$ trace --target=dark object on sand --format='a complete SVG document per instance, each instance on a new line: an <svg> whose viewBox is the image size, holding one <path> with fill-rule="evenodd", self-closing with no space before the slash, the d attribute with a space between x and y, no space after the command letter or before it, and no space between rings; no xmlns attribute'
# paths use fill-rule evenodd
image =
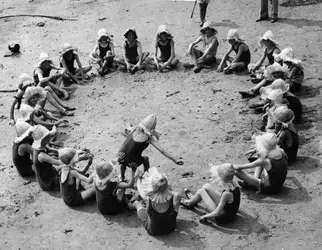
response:
<svg viewBox="0 0 322 250"><path fill-rule="evenodd" d="M12 43L14 44L10 44L9 43L8 48L13 54L15 53L19 53L20 51L20 45L17 43Z"/></svg>

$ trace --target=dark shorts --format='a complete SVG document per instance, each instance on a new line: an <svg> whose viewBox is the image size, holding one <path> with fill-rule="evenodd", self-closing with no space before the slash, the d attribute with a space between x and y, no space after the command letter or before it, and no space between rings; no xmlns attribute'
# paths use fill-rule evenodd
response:
<svg viewBox="0 0 322 250"><path fill-rule="evenodd" d="M212 55L207 55L206 58L204 58L202 63L206 65L210 65L216 63L216 57ZM199 54L198 58L202 57L204 53L200 50L196 49L197 50Z"/></svg>
<svg viewBox="0 0 322 250"><path fill-rule="evenodd" d="M149 220L149 216L147 211L144 207L143 209L141 209L137 212L139 220L141 221L143 226L150 235L156 235L167 234L171 232L159 232L157 233L152 231L150 227ZM177 217L178 213L177 211L174 211L174 216Z"/></svg>
<svg viewBox="0 0 322 250"><path fill-rule="evenodd" d="M215 217L215 220L217 224L226 224L233 221L235 219L236 215L235 213L234 215L229 213L225 211L222 212L224 213L220 215Z"/></svg>
<svg viewBox="0 0 322 250"><path fill-rule="evenodd" d="M261 178L260 183L260 193L265 194L274 194L278 192L279 192L280 188L281 187L275 187L275 186L271 184L269 176L268 175L266 176Z"/></svg>
<svg viewBox="0 0 322 250"><path fill-rule="evenodd" d="M138 57L134 58L127 58L127 59L130 64L134 64L134 65L138 63L139 62Z"/></svg>

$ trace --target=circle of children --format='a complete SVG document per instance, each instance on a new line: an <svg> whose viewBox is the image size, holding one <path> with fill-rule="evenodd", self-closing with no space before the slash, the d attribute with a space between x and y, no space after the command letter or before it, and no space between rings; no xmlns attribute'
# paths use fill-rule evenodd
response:
<svg viewBox="0 0 322 250"><path fill-rule="evenodd" d="M60 67L55 67L48 54L41 52L39 62L33 73L33 79L24 73L20 77L18 90L10 111L11 123L15 128L17 135L14 141L12 155L14 164L21 176L35 176L41 188L46 191L61 191L64 202L69 206L79 206L94 197L101 213L110 215L118 213L124 208L136 210L138 217L149 234L153 235L166 234L174 231L180 204L188 208L200 207L201 200L205 205L205 214L200 217L200 221L210 220L222 224L233 221L240 206L240 188L256 190L265 194L274 194L279 192L286 178L289 163L295 161L299 144L298 134L293 122L300 122L302 109L301 102L294 94L301 87L304 77L301 61L295 58L291 48L280 49L271 31L267 31L259 40L263 48L262 58L256 63L251 65L250 50L236 30L229 30L226 40L232 45L224 55L218 67L218 71L227 74L249 69L251 80L257 85L250 90L240 91L242 98L250 98L260 94L261 101L249 106L257 112L263 112L263 134L254 136L254 148L247 152L248 164L232 164L228 163L216 166L209 164L211 174L223 189L222 193L212 184L205 184L194 194L186 188L176 192L170 189L166 174L160 174L155 167L150 167L149 158L141 154L150 144L176 164L183 165L182 161L164 150L159 143L159 135L156 131L157 117L152 114L143 119L137 126L126 130L126 138L117 155L109 162L97 163L91 174L87 174L93 160L93 155L88 149L78 150L71 148L53 149L56 127L68 125L68 120L58 118L44 109L47 101L58 110L61 116L72 116L75 108L68 106L65 101L69 98L71 84L80 83L89 77L85 73L91 70L91 66L82 67L76 48L67 43L62 47L59 60ZM143 51L134 28L129 29L124 33L125 40L122 47L122 60L115 55L112 37L104 28L98 31L97 44L90 56L98 66L98 72L103 75L114 69L116 65L123 65L128 72L133 73L147 65L152 65L160 71L173 69L179 62L175 54L173 35L162 24L157 31L154 58L149 58L149 53ZM202 25L200 37L189 45L188 51L195 64L184 63L185 68L194 67L195 73L216 62L216 54L218 46L217 31L212 23L207 21ZM131 198L125 191L134 187L135 182L137 191ZM203 52L195 47L201 41L204 47ZM81 161L88 161L81 170L77 165ZM243 170L251 168L255 169L253 176ZM125 180L125 172L128 167L132 174ZM144 165L144 172L136 170L140 165ZM50 74L52 70L57 70L55 74ZM263 64L267 57L268 65ZM158 58L158 49L162 54ZM234 51L235 57L229 55Z"/></svg>

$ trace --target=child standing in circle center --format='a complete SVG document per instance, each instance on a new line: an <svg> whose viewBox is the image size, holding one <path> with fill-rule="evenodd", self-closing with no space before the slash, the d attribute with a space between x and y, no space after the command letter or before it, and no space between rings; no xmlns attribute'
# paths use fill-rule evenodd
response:
<svg viewBox="0 0 322 250"><path fill-rule="evenodd" d="M179 62L178 57L177 59L175 55L174 42L172 34L170 33L165 25L160 25L157 32L155 44L155 48L154 61L155 65L160 72L161 72L166 69L168 70L171 69L175 68ZM160 49L161 55L162 56L158 57L158 49Z"/></svg>
<svg viewBox="0 0 322 250"><path fill-rule="evenodd" d="M112 68L115 55L114 46L112 39L112 35L111 35L104 29L100 29L98 32L97 43L90 55L90 57L98 63L99 67L98 73L102 76L110 72L111 68Z"/></svg>
<svg viewBox="0 0 322 250"><path fill-rule="evenodd" d="M138 168L142 163L144 166L144 171L147 171L149 168L149 158L145 156L142 156L142 152L151 144L153 146L165 156L171 160L175 163L179 165L183 165L183 161L176 158L167 152L160 146L158 141L159 135L155 130L157 122L157 118L154 114L150 114L135 128L129 133L117 155L118 161L121 165L121 179L124 180L126 167L130 167L131 163L135 163Z"/></svg>

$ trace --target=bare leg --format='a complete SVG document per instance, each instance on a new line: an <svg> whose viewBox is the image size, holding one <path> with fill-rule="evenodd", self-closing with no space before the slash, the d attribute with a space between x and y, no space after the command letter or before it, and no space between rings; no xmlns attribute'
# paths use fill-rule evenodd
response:
<svg viewBox="0 0 322 250"><path fill-rule="evenodd" d="M258 83L255 87L251 88L251 91L255 93L259 91L260 88L266 86L267 82L267 81L268 80L264 79Z"/></svg>
<svg viewBox="0 0 322 250"><path fill-rule="evenodd" d="M46 88L48 87L45 87L46 92L46 96L49 103L59 110L60 112L64 112L65 110L65 108L56 101L51 94L49 90L50 89L53 93L53 91L50 87ZM57 98L59 99L58 96Z"/></svg>
<svg viewBox="0 0 322 250"><path fill-rule="evenodd" d="M262 173L263 169L262 167L256 167L255 170L254 177L258 178L259 180Z"/></svg>
<svg viewBox="0 0 322 250"><path fill-rule="evenodd" d="M235 171L235 175L239 178L244 181L248 184L252 186L257 188L259 191L260 185L260 179L255 177L255 176L248 174L242 171Z"/></svg>
<svg viewBox="0 0 322 250"><path fill-rule="evenodd" d="M206 184L202 187L208 194L214 202L218 205L220 201L221 195L221 193L212 186L212 185L208 183Z"/></svg>
<svg viewBox="0 0 322 250"><path fill-rule="evenodd" d="M83 200L85 201L94 196L96 192L95 189L95 188L93 185L92 187L82 192L81 193Z"/></svg>
<svg viewBox="0 0 322 250"><path fill-rule="evenodd" d="M85 74L91 70L92 68L92 66L86 66L84 67L83 68L83 73ZM81 73L79 69L77 69L74 76L76 77L80 77L81 75Z"/></svg>
<svg viewBox="0 0 322 250"><path fill-rule="evenodd" d="M54 106L52 103L56 102L57 104L65 109L68 107L63 101L61 101L54 91L49 87L45 87L45 89L48 93L47 94L47 98L50 103Z"/></svg>

